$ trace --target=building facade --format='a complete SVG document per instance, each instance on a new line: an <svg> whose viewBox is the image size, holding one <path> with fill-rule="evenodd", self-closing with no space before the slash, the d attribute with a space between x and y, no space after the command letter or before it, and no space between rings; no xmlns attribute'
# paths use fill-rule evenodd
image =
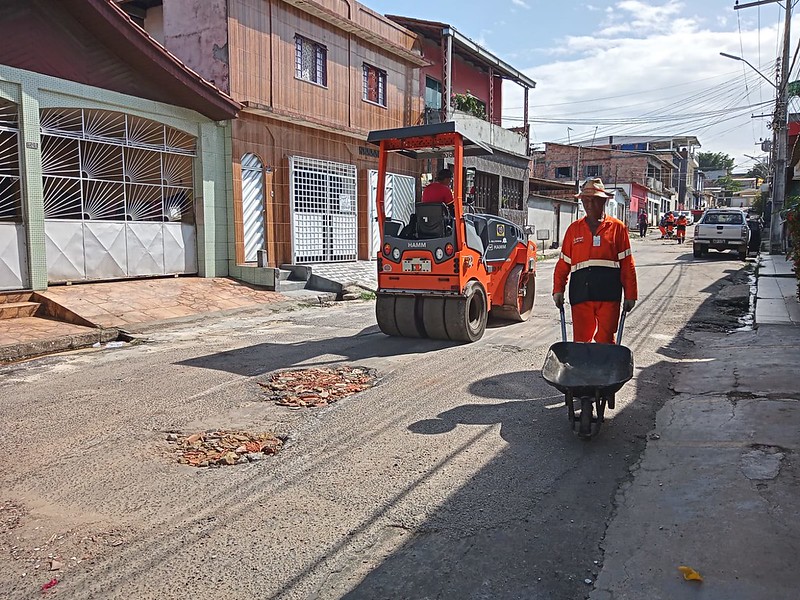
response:
<svg viewBox="0 0 800 600"><path fill-rule="evenodd" d="M275 267L288 264L354 261L372 257L378 244L374 223L374 205L378 152L365 144L368 131L416 124L421 114L418 69L424 65L416 35L356 2L336 0L136 0L122 3L131 13L137 12L144 27L187 65L228 92L245 106L232 126L230 140L230 227L229 271L234 277L265 285L274 285ZM396 200L412 204L420 189L415 165L408 158L392 156L389 165Z"/></svg>
<svg viewBox="0 0 800 600"><path fill-rule="evenodd" d="M69 0L29 2L21 0L0 5L0 31L5 49L0 70L0 290L43 289L50 284L172 274L227 275L227 238L218 234L225 223L225 134L240 105L181 64L137 27L115 5L104 0Z"/></svg>

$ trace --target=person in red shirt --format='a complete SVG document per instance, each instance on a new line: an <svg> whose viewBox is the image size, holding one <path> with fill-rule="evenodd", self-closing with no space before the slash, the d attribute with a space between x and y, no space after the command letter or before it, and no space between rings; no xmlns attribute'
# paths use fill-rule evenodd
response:
<svg viewBox="0 0 800 600"><path fill-rule="evenodd" d="M569 297L573 321L573 339L577 342L613 343L620 316L620 303L624 295L623 308L626 312L632 310L638 297L636 273L627 227L622 221L604 214L605 202L612 196L606 192L601 178L588 179L577 197L581 199L587 216L570 224L565 234L559 259L554 270L553 300L560 309L564 305L566 285L569 278Z"/></svg>
<svg viewBox="0 0 800 600"><path fill-rule="evenodd" d="M421 202L426 203L437 203L435 202L450 204L454 204L454 199L451 187L453 175L449 169L443 169L438 172L436 180L432 182L423 189Z"/></svg>

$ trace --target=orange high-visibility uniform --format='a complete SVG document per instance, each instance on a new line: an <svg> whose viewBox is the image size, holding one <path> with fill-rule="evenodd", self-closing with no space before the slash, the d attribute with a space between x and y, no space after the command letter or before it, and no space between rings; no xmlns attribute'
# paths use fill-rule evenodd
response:
<svg viewBox="0 0 800 600"><path fill-rule="evenodd" d="M605 216L593 237L585 218L572 223L566 231L560 257L555 267L553 293L564 293L569 278L569 298L572 310L574 341L585 342L614 343L614 334L618 326L620 302L624 291L625 299L638 300L638 290L634 263L627 228L623 222L610 216Z"/></svg>

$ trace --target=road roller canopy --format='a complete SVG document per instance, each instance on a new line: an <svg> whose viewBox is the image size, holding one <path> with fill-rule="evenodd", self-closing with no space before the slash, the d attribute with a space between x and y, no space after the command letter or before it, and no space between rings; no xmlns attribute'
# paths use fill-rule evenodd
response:
<svg viewBox="0 0 800 600"><path fill-rule="evenodd" d="M399 153L417 159L438 158L447 153L453 152L457 137L463 140L464 156L475 156L493 154L492 149L479 139L487 137L489 132L487 122L486 136L482 135L482 127L483 123L477 124L450 121L441 123L373 131L369 133L367 141L378 146L385 141L385 150Z"/></svg>

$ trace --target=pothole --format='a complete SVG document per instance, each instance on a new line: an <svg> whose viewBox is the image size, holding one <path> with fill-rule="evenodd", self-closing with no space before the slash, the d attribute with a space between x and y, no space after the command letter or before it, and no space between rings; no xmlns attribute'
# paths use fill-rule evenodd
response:
<svg viewBox="0 0 800 600"><path fill-rule="evenodd" d="M768 480L775 479L778 475L780 471L782 461L786 455L781 448L774 446L755 444L747 451L743 452L740 459L740 467L745 477L751 480Z"/></svg>
<svg viewBox="0 0 800 600"><path fill-rule="evenodd" d="M278 452L284 443L284 439L268 432L260 433L253 433L236 430L210 430L189 435L183 437L173 433L167 435L167 441L175 444L175 449L178 463L196 467L214 467L238 465L259 461Z"/></svg>
<svg viewBox="0 0 800 600"><path fill-rule="evenodd" d="M356 394L375 385L377 378L376 370L362 367L341 366L337 367L311 368L282 371L272 374L266 382L258 382L265 390L268 399L279 405L295 409L327 406L339 400Z"/></svg>

